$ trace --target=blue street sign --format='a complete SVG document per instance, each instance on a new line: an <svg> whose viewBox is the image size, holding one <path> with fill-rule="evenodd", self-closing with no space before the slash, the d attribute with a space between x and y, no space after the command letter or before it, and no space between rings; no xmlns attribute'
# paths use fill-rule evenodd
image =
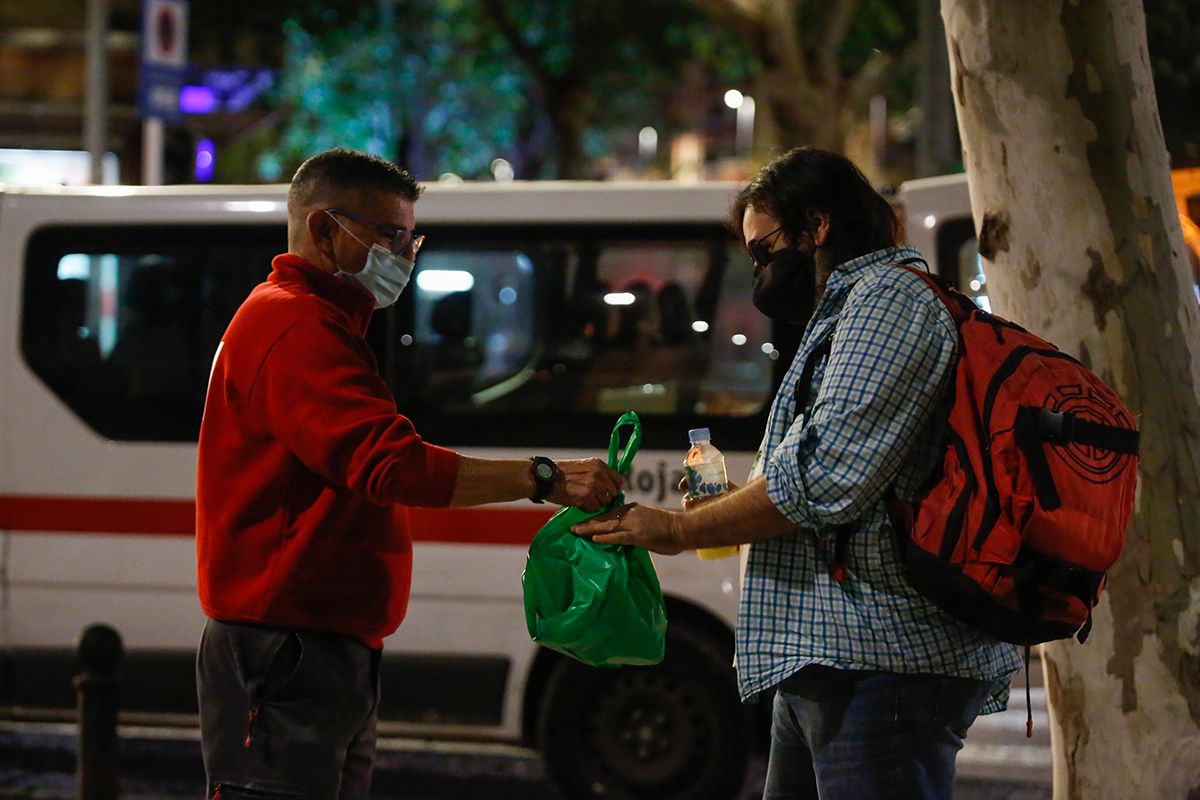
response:
<svg viewBox="0 0 1200 800"><path fill-rule="evenodd" d="M170 123L178 123L182 117L179 105L179 96L187 63L187 0L143 0L142 7L143 18L138 100L139 113L144 117L154 117Z"/></svg>

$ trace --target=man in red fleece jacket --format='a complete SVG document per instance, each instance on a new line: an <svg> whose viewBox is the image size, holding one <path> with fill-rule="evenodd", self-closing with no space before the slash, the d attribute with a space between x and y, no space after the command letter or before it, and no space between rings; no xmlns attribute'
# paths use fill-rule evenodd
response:
<svg viewBox="0 0 1200 800"><path fill-rule="evenodd" d="M275 257L268 280L254 289L231 321L214 358L199 441L197 508L198 587L202 607L209 619L199 648L197 674L203 752L210 796L366 797L374 758L379 656L383 638L398 628L406 610L411 574L411 540L402 506L465 506L527 498L596 510L618 493L622 479L599 459L573 461L476 459L424 442L397 407L363 338L373 310L393 303L409 280L423 237L414 232L414 207L421 189L407 172L382 159L339 148L311 157L296 172L288 196L288 253Z"/></svg>

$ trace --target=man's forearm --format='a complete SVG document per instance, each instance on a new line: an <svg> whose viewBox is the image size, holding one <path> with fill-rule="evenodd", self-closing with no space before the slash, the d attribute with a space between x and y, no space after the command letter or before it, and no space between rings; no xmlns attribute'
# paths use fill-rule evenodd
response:
<svg viewBox="0 0 1200 800"><path fill-rule="evenodd" d="M535 488L529 460L502 460L482 459L460 456L458 472L450 502L452 508L526 499L532 495Z"/></svg>
<svg viewBox="0 0 1200 800"><path fill-rule="evenodd" d="M749 543L778 537L796 529L796 524L780 513L768 496L765 477L759 477L725 496L710 501L676 517L679 527L679 538L686 548L709 547Z"/></svg>

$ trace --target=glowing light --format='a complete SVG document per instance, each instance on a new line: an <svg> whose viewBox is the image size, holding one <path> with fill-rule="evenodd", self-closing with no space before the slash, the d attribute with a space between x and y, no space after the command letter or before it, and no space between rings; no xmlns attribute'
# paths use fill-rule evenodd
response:
<svg viewBox="0 0 1200 800"><path fill-rule="evenodd" d="M199 85L186 85L180 88L179 97L179 108L182 113L195 114L206 114L214 112L217 107L217 99L216 94L212 87Z"/></svg>
<svg viewBox="0 0 1200 800"><path fill-rule="evenodd" d="M64 255L60 258L57 269L57 276L58 280L82 279L87 281L91 277L91 264L89 256L85 254L74 253Z"/></svg>
<svg viewBox="0 0 1200 800"><path fill-rule="evenodd" d="M691 327L694 332L701 333L707 332L709 329L709 322L702 320L697 320L692 323Z"/></svg>
<svg viewBox="0 0 1200 800"><path fill-rule="evenodd" d="M924 225L927 229L931 229L935 227L937 223L937 219L935 215L930 214L925 217L923 221Z"/></svg>
<svg viewBox="0 0 1200 800"><path fill-rule="evenodd" d="M606 305L622 306L632 305L635 301L635 297L632 293L624 292L606 293L603 298Z"/></svg>
<svg viewBox="0 0 1200 800"><path fill-rule="evenodd" d="M194 176L197 182L208 182L212 180L215 160L215 148L211 139L201 139L197 142L194 166Z"/></svg>
<svg viewBox="0 0 1200 800"><path fill-rule="evenodd" d="M224 203L224 208L229 211L240 212L263 213L269 213L278 210L283 210L283 203L274 201L228 201Z"/></svg>
<svg viewBox="0 0 1200 800"><path fill-rule="evenodd" d="M513 180L515 176L515 172L510 162L502 158L496 158L491 163L491 171L496 182L508 182Z"/></svg>
<svg viewBox="0 0 1200 800"><path fill-rule="evenodd" d="M507 305L511 305L515 303L518 297L516 290L511 287L506 286L501 289L498 294L498 299L501 304Z"/></svg>
<svg viewBox="0 0 1200 800"><path fill-rule="evenodd" d="M767 342L761 346L761 351L765 354L769 354L773 352L774 348L773 343Z"/></svg>
<svg viewBox="0 0 1200 800"><path fill-rule="evenodd" d="M731 89L726 92L724 96L724 101L727 106L732 109L736 109L740 107L744 100L744 96L739 90Z"/></svg>
<svg viewBox="0 0 1200 800"><path fill-rule="evenodd" d="M424 291L436 293L446 293L472 290L474 283L474 278L471 272L459 270L446 270L428 269L417 273L417 287Z"/></svg>
<svg viewBox="0 0 1200 800"><path fill-rule="evenodd" d="M747 341L747 337L744 334L738 333L731 336L731 341L734 345L739 346L745 345Z"/></svg>
<svg viewBox="0 0 1200 800"><path fill-rule="evenodd" d="M639 131L638 138L638 145L639 155L644 158L651 158L656 154L658 143L658 134L656 128L649 126L645 126Z"/></svg>
<svg viewBox="0 0 1200 800"><path fill-rule="evenodd" d="M981 289L982 285L976 278L970 281L969 285L972 291L976 291L977 292Z"/></svg>

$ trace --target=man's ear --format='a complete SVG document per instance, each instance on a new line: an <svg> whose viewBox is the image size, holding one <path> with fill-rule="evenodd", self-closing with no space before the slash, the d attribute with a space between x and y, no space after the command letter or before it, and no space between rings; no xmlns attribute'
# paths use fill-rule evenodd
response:
<svg viewBox="0 0 1200 800"><path fill-rule="evenodd" d="M318 253L328 259L331 265L336 263L332 241L332 227L337 224L324 209L316 209L309 212L304 219L310 245Z"/></svg>
<svg viewBox="0 0 1200 800"><path fill-rule="evenodd" d="M331 227L334 223L327 212L322 209L314 209L305 216L305 223L310 240L320 248L320 244L331 237Z"/></svg>
<svg viewBox="0 0 1200 800"><path fill-rule="evenodd" d="M813 240L816 246L820 247L824 245L828 239L830 227L830 219L828 214L820 211L814 211L812 217L816 222L813 232Z"/></svg>

